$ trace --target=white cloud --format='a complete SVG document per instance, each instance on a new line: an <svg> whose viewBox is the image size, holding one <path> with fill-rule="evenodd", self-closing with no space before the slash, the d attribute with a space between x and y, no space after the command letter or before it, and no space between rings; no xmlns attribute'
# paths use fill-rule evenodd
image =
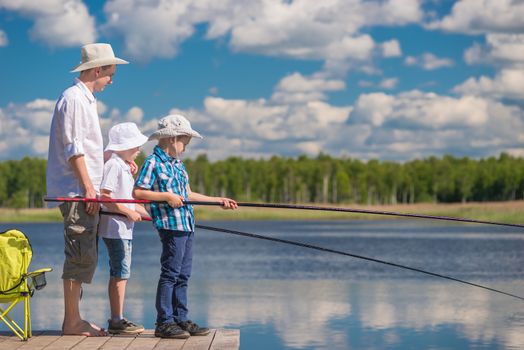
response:
<svg viewBox="0 0 524 350"><path fill-rule="evenodd" d="M467 94L497 98L506 98L520 100L524 100L524 69L501 69L493 79L485 76L482 76L478 78L470 78L463 83L453 88L454 92L465 95Z"/></svg>
<svg viewBox="0 0 524 350"><path fill-rule="evenodd" d="M141 123L143 118L144 114L143 110L141 108L134 106L136 107L132 107L126 114L125 117L125 121L137 123L137 124Z"/></svg>
<svg viewBox="0 0 524 350"><path fill-rule="evenodd" d="M86 6L81 0L43 0L39 1L23 0L18 1L0 0L0 9L16 12L34 21L34 25L30 31L31 37L36 41L41 41L51 46L76 46L92 42L96 40L96 30L94 17L90 15Z"/></svg>
<svg viewBox="0 0 524 350"><path fill-rule="evenodd" d="M280 103L300 103L317 100L325 100L327 97L325 93L327 91L337 91L344 90L346 86L345 82L341 80L328 79L318 76L306 77L296 72L285 77L279 82L271 99Z"/></svg>
<svg viewBox="0 0 524 350"><path fill-rule="evenodd" d="M9 42L7 34L2 30L0 30L0 47L4 47L8 45Z"/></svg>
<svg viewBox="0 0 524 350"><path fill-rule="evenodd" d="M50 127L56 101L45 99L36 99L24 104L18 104L10 103L4 108L0 108L0 143L1 159L16 159L26 156L36 156L45 157L47 156ZM111 110L109 117L100 119L100 123L105 140L107 137L107 133L110 127L117 123L129 121L142 125L143 111L138 107L134 107L125 113L122 113L116 109ZM99 110L108 108L103 102L98 101Z"/></svg>
<svg viewBox="0 0 524 350"><path fill-rule="evenodd" d="M522 33L524 30L524 2L517 0L459 0L453 6L451 13L440 20L431 23L427 26L432 29L442 29L447 31L474 34L479 34L496 32L503 33Z"/></svg>
<svg viewBox="0 0 524 350"><path fill-rule="evenodd" d="M524 111L519 107L506 105L488 98L469 96L456 98L417 91L412 91L393 95L381 93L364 94L359 97L349 118L350 126L370 127L365 141L353 146L353 151L365 156L375 151L380 158L407 159L447 153L480 156L495 155L508 149L518 148L521 142L519 133L514 131L524 129Z"/></svg>
<svg viewBox="0 0 524 350"><path fill-rule="evenodd" d="M172 58L178 53L178 46L193 34L198 14L191 11L190 1L176 1L148 2L129 0L109 0L103 8L109 20L102 29L111 33L115 33L123 37L126 50L131 57L139 61L147 61L155 57Z"/></svg>
<svg viewBox="0 0 524 350"><path fill-rule="evenodd" d="M364 94L359 97L350 116L351 123L357 123L369 124L373 126L381 126L384 122L387 116L391 115L393 109L392 107L395 101L393 96L382 93L372 93L370 94Z"/></svg>
<svg viewBox="0 0 524 350"><path fill-rule="evenodd" d="M193 157L204 152L213 160L222 159L232 155L246 157L268 157L274 154L292 156L305 153L314 156L321 151L337 156L343 155L365 159L373 158L403 160L448 153L481 157L498 154L504 150L518 155L523 150L524 134L516 131L524 129L524 111L517 106L510 106L482 96L449 97L415 90L396 94L387 94L379 92L360 95L353 106L335 106L323 100L295 103L285 103L278 100L234 100L208 96L204 101L204 108L184 110L174 108L168 113L182 113L190 119L193 127L204 135L205 140L196 140L191 145L188 156ZM50 122L55 101L38 99L22 105L11 104L0 110L0 146L3 158L12 159L27 155L45 156ZM134 107L125 112L112 108L107 108L106 116L100 119L104 137L111 126L120 122L135 121L146 136L156 129L158 120L144 120L142 108ZM294 92L293 84L283 78L280 85ZM317 83L309 85L324 87L331 85ZM152 143L145 147L147 153L152 149Z"/></svg>
<svg viewBox="0 0 524 350"><path fill-rule="evenodd" d="M228 100L221 98L209 97L204 100L205 108L203 112L206 122L196 124L202 127L209 124L207 132L213 135L221 135L233 138L239 138L264 142L277 141L287 143L290 147L289 152L294 149L293 142L300 140L316 140L324 137L330 127L344 123L351 109L347 107L336 107L320 101L311 101L306 104L293 106L274 104L263 99L250 101L238 100Z"/></svg>
<svg viewBox="0 0 524 350"><path fill-rule="evenodd" d="M381 45L384 58L385 57L398 57L402 55L402 52L400 47L400 43L396 40L391 40L389 41L383 42Z"/></svg>
<svg viewBox="0 0 524 350"><path fill-rule="evenodd" d="M48 135L55 101L41 99L37 99L28 103L22 105L10 104L5 108L0 110L0 138L2 141L0 147L3 159L16 159L28 155L46 156L47 152L47 142L42 142L42 138L48 138Z"/></svg>
<svg viewBox="0 0 524 350"><path fill-rule="evenodd" d="M363 123L375 126L388 126L392 125L401 129L425 128L432 129L475 127L484 125L489 117L487 100L470 96L465 96L458 99L414 90L394 96L381 93L362 94L355 103L355 107L350 116L350 120L354 123Z"/></svg>
<svg viewBox="0 0 524 350"><path fill-rule="evenodd" d="M445 58L440 58L431 53L425 53L417 57L411 56L407 56L404 63L409 66L418 66L426 70L433 70L445 67L452 67L454 64L453 60Z"/></svg>
<svg viewBox="0 0 524 350"><path fill-rule="evenodd" d="M340 90L346 85L343 81L326 79L319 77L307 77L294 73L283 78L277 85L271 99L243 100L226 99L218 97L207 97L204 101L204 110L186 110L172 109L170 113L178 112L187 115L195 129L201 131L205 138L204 142L197 143L192 149L196 154L206 152L212 159L223 158L231 154L247 156L269 156L273 154L295 155L299 153L312 152L307 154L316 155L321 150L328 135L333 134L332 130L344 125L351 110L350 106L334 106L325 102L325 92Z"/></svg>
<svg viewBox="0 0 524 350"><path fill-rule="evenodd" d="M476 43L465 51L464 56L465 61L469 64L477 64L481 63L494 64L505 66L517 66L524 67L524 34L487 34L485 38L485 44L483 45Z"/></svg>
<svg viewBox="0 0 524 350"><path fill-rule="evenodd" d="M195 128L204 134L205 139L191 146L191 154L207 153L211 159L219 159L234 155L248 157L267 157L274 154L294 156L303 153L314 155L321 151L338 156L345 155L366 159L374 158L403 160L449 153L476 156L488 156L507 150L516 153L524 137L514 130L524 130L524 112L519 107L506 105L488 98L472 96L452 97L414 90L393 95L382 93L361 94L354 106L334 106L323 100L290 102L280 98L249 100L234 100L217 97L206 97L203 110L171 110L187 115ZM339 86L328 81L292 73L281 81L274 90L291 94L322 91ZM299 80L304 83L296 85Z"/></svg>
<svg viewBox="0 0 524 350"><path fill-rule="evenodd" d="M386 89L392 89L396 87L398 83L398 78L385 78L387 79L383 79L379 84L380 87Z"/></svg>
<svg viewBox="0 0 524 350"><path fill-rule="evenodd" d="M103 28L109 33L115 33L123 37L128 53L137 60L147 61L155 57L171 58L175 56L181 43L193 35L195 26L203 23L208 25L207 38L212 39L227 38L233 51L255 53L273 56L312 60L323 60L327 71L342 72L349 68L359 68L376 54L390 57L400 55L400 48L395 39L380 45L381 50L375 51L376 45L370 35L360 33L362 28L378 24L389 26L396 26L420 22L422 18L421 0L389 0L379 2L332 0L327 3L310 0L283 2L256 0L248 2L239 2L232 0L225 0L217 3L207 0L167 0L160 2L146 2L138 0L109 0L104 7L108 21ZM368 71L371 67L362 67Z"/></svg>

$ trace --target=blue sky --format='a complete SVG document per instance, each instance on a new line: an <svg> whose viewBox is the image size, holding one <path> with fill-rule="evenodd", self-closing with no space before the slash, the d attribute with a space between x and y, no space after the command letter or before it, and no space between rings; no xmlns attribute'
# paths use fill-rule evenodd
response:
<svg viewBox="0 0 524 350"><path fill-rule="evenodd" d="M363 159L404 160L447 154L459 156L485 157L505 152L521 157L524 152L524 2L515 0L328 0L275 1L265 0L234 1L182 0L147 1L141 0L19 0L0 0L0 63L2 67L0 90L0 159L19 159L25 155L46 157L50 122L54 104L61 92L71 84L75 75L68 71L79 62L81 45L93 42L110 42L118 56L132 63L118 68L113 85L98 95L100 117L104 135L114 123L135 121L146 135L153 131L159 118L171 113L183 113L206 138L192 143L188 156L206 152L212 160L232 156L253 157L315 155L320 152Z"/></svg>

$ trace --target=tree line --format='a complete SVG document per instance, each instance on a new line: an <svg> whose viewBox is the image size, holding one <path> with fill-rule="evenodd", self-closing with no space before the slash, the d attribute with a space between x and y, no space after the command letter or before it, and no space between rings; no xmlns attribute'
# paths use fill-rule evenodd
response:
<svg viewBox="0 0 524 350"><path fill-rule="evenodd" d="M492 201L524 199L524 159L503 153L497 156L477 160L466 157L459 158L450 155L414 160L402 163L398 162L371 160L366 162L350 158L336 158L323 154L313 157L301 156L293 158L275 156L269 159L246 159L235 157L213 162L209 161L206 155L184 161L188 169L192 190L214 196L227 196L242 201L290 203L371 204L394 204L398 203ZM23 208L33 208L44 207L46 159L26 157L20 160L9 160L0 162L0 207ZM137 160L139 166L144 161L142 154Z"/></svg>

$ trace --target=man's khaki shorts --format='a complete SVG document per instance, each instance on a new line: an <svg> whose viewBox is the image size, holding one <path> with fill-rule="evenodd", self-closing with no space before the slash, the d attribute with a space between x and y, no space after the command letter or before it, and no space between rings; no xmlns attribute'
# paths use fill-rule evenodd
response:
<svg viewBox="0 0 524 350"><path fill-rule="evenodd" d="M91 283L97 264L98 254L98 241L97 237L98 215L88 215L86 212L86 204L79 202L65 202L59 206L61 212L64 220L64 250L65 256L62 279L74 280L84 283Z"/></svg>

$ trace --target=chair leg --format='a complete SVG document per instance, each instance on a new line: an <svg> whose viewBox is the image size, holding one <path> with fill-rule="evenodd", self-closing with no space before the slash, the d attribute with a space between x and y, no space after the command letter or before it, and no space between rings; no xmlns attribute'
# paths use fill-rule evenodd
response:
<svg viewBox="0 0 524 350"><path fill-rule="evenodd" d="M25 297L24 300L24 338L27 339L29 338L28 331L28 316L29 304L28 297Z"/></svg>
<svg viewBox="0 0 524 350"><path fill-rule="evenodd" d="M32 329L31 316L30 301L30 297L27 297L27 324L25 328L26 328L27 332L27 338L31 338L32 336Z"/></svg>
<svg viewBox="0 0 524 350"><path fill-rule="evenodd" d="M4 310L0 308L1 314L0 313L0 318L11 330L14 334L22 340L27 340L27 337L25 335L25 330L22 329L8 314L11 309L20 301L20 298L16 298L9 306L9 307Z"/></svg>

